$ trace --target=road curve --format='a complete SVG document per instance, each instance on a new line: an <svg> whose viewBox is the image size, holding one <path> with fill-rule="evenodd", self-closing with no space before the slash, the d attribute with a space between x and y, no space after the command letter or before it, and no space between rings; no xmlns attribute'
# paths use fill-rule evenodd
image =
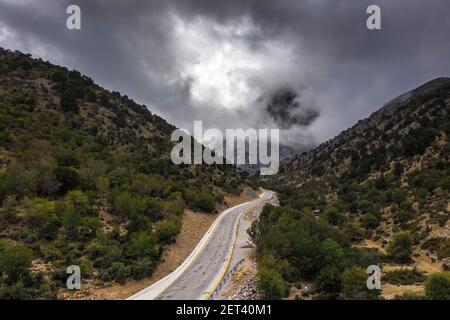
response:
<svg viewBox="0 0 450 320"><path fill-rule="evenodd" d="M246 210L254 208L261 203L270 199L273 193L265 189L260 197L228 209L223 212L216 220L187 259L174 271L159 281L128 298L128 300L182 300L207 299L227 269L234 245L236 232L239 220L241 216Z"/></svg>

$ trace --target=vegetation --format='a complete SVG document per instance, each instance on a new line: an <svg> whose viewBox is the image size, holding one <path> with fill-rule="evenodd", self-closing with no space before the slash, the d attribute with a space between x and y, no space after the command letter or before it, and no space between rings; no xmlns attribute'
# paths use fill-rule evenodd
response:
<svg viewBox="0 0 450 320"><path fill-rule="evenodd" d="M410 285L423 283L426 278L423 272L420 272L415 268L411 270L407 269L403 269L391 271L383 274L383 281L396 285Z"/></svg>
<svg viewBox="0 0 450 320"><path fill-rule="evenodd" d="M425 288L425 294L428 299L437 300L450 300L450 272L444 272L442 273L436 273L430 276L430 278L426 281Z"/></svg>
<svg viewBox="0 0 450 320"><path fill-rule="evenodd" d="M0 298L54 298L59 288L65 287L66 269L68 265L80 265L83 276L99 284L112 281L123 282L130 278L138 279L151 274L159 261L165 245L174 241L181 228L181 216L186 208L213 213L225 190L239 193L243 178L232 166L175 166L170 159L171 143L170 134L175 128L134 101L116 92L110 92L93 83L90 78L21 53L0 49L0 233L3 240L0 245ZM30 267L36 263L40 265L39 272Z"/></svg>
<svg viewBox="0 0 450 320"><path fill-rule="evenodd" d="M251 234L258 248L259 267L279 273L287 287L291 288L301 281L308 281L314 284L313 290L300 292L303 298L373 299L380 293L376 290L366 290L367 275L365 271L370 264L380 265L385 262L396 264L414 264L414 257L427 254L432 261L441 263L448 269L450 252L450 239L446 233L450 217L448 205L448 183L450 175L450 147L448 143L450 116L450 79L435 80L413 91L409 99L389 104L371 116L314 149L285 162L279 175L265 184L266 188L277 191L280 201L280 208L265 207L259 221L252 226ZM389 272L381 279L394 284L446 283L440 275L439 280L427 280L424 274L415 269ZM368 249L369 243L387 250ZM399 298L424 298L424 296L405 296ZM267 287L261 287L263 296ZM433 238L431 234L441 234ZM446 292L443 288L436 292Z"/></svg>

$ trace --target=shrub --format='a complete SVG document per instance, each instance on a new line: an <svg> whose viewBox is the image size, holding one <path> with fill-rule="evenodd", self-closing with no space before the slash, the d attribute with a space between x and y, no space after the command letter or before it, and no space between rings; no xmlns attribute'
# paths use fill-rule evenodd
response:
<svg viewBox="0 0 450 320"><path fill-rule="evenodd" d="M389 245L387 251L388 255L393 261L401 263L405 263L410 261L413 250L412 245L413 247L413 240L412 235L408 232L401 232L394 235L393 241Z"/></svg>
<svg viewBox="0 0 450 320"><path fill-rule="evenodd" d="M65 195L68 191L76 189L80 184L80 178L78 173L75 168L71 167L63 167L59 166L55 169L54 173L59 183L60 183L59 192L60 195Z"/></svg>
<svg viewBox="0 0 450 320"><path fill-rule="evenodd" d="M32 257L32 253L25 245L21 244L16 244L14 245L3 240L0 244L0 274L5 274L10 282L15 282L28 273L31 265Z"/></svg>
<svg viewBox="0 0 450 320"><path fill-rule="evenodd" d="M450 300L450 272L443 272L441 273L435 273L431 275L425 284L425 295L428 299L437 300Z"/></svg>
<svg viewBox="0 0 450 320"><path fill-rule="evenodd" d="M380 222L378 217L370 213L367 213L362 216L362 223L365 228L370 230L374 229L378 227Z"/></svg>
<svg viewBox="0 0 450 320"><path fill-rule="evenodd" d="M361 299L366 292L367 294L367 281L368 275L364 269L360 267L350 267L352 268L345 269L341 276L342 280L342 293L346 299L353 299L361 297Z"/></svg>
<svg viewBox="0 0 450 320"><path fill-rule="evenodd" d="M82 219L80 214L73 205L69 205L64 211L62 215L62 224L64 228L66 231L67 237L70 239L75 239L78 237L79 227L81 226L82 220Z"/></svg>
<svg viewBox="0 0 450 320"><path fill-rule="evenodd" d="M341 289L341 270L330 264L328 267L322 268L318 276L315 281L316 286L320 291L324 291L328 293L334 294L338 293Z"/></svg>
<svg viewBox="0 0 450 320"><path fill-rule="evenodd" d="M70 112L78 113L79 109L77 104L76 95L74 91L70 89L67 89L62 93L60 101L60 105L63 111Z"/></svg>
<svg viewBox="0 0 450 320"><path fill-rule="evenodd" d="M354 223L347 223L347 224L343 226L343 233L349 237L350 241L359 241L363 239L364 237L364 230Z"/></svg>
<svg viewBox="0 0 450 320"><path fill-rule="evenodd" d="M181 229L181 221L178 219L166 219L168 220L163 220L156 223L155 226L156 234L160 242L167 243L174 241L175 237L180 233Z"/></svg>
<svg viewBox="0 0 450 320"><path fill-rule="evenodd" d="M282 298L286 295L286 287L282 277L279 273L275 271L263 268L258 271L257 287L261 294L262 299L273 300L278 300Z"/></svg>
<svg viewBox="0 0 450 320"><path fill-rule="evenodd" d="M200 192L196 201L195 200L195 205L199 210L207 212L212 212L215 208L215 199L213 195L209 193L205 192Z"/></svg>
<svg viewBox="0 0 450 320"><path fill-rule="evenodd" d="M152 274L155 267L155 261L149 258L141 258L136 261L136 262L132 264L131 269L131 276L135 279L139 279L148 276Z"/></svg>
<svg viewBox="0 0 450 320"><path fill-rule="evenodd" d="M130 257L134 259L142 258L146 258L155 259L158 257L158 249L157 242L155 237L152 233L148 232L139 232L133 234L127 248L127 252Z"/></svg>
<svg viewBox="0 0 450 320"><path fill-rule="evenodd" d="M345 220L345 216L336 209L337 208L331 207L325 210L323 214L323 218L333 225L339 225Z"/></svg>
<svg viewBox="0 0 450 320"><path fill-rule="evenodd" d="M411 285L421 283L425 280L426 277L425 277L424 273L420 272L416 269L415 268L411 270L406 269L396 270L388 272L383 275L383 280L389 283L397 285Z"/></svg>
<svg viewBox="0 0 450 320"><path fill-rule="evenodd" d="M32 296L30 290L24 287L23 283L20 281L10 286L0 286L0 300L19 300L32 299Z"/></svg>

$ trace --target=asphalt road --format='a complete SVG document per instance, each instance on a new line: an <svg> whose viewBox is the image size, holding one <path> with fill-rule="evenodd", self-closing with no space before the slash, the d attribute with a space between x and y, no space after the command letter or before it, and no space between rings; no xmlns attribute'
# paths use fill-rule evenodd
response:
<svg viewBox="0 0 450 320"><path fill-rule="evenodd" d="M211 227L191 254L179 268L155 284L143 290L129 298L131 300L146 300L150 299L169 300L180 300L203 299L207 298L208 293L212 290L219 280L228 265L228 259L233 248L238 220L243 212L258 205L260 203L267 200L271 197L272 192L265 190L259 198L231 208L222 213Z"/></svg>

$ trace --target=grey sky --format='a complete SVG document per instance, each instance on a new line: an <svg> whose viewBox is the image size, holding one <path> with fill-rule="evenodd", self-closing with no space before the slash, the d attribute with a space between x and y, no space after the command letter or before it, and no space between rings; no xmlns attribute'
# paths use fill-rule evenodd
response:
<svg viewBox="0 0 450 320"><path fill-rule="evenodd" d="M105 88L126 94L178 126L189 128L194 120L204 120L204 126L222 128L277 126L276 122L267 110L267 103L278 90L288 88L298 93L296 107L291 119L300 119L299 125L291 124L282 131L282 143L302 145L311 142L320 142L335 135L377 109L388 100L433 78L450 75L450 2L446 0L298 0L146 0L0 0L0 46L27 52L55 63L65 65L88 75ZM82 31L70 31L65 28L66 6L77 3L82 9ZM370 31L365 27L366 9L369 4L379 4L382 10L382 31ZM313 121L302 121L299 117L312 114L319 114Z"/></svg>

